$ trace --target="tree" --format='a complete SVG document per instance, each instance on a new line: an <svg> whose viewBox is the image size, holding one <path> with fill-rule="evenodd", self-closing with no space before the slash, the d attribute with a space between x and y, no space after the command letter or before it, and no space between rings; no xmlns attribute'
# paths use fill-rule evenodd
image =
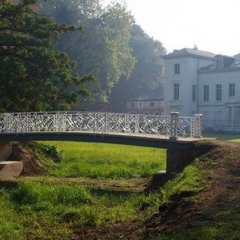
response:
<svg viewBox="0 0 240 240"><path fill-rule="evenodd" d="M53 41L56 41L63 32L77 30L77 28L67 25L59 24L40 14L34 10L33 5L36 4L36 0L21 0L18 4L14 4L6 0L1 0L0 5L0 93L1 97L0 104L0 111L24 111L47 110L56 110L67 109L77 100L79 95L86 95L87 91L85 87L86 82L93 78L90 76L81 77L75 73L74 66L65 53L56 51L53 47Z"/></svg>
<svg viewBox="0 0 240 240"><path fill-rule="evenodd" d="M131 98L136 98L151 90L155 89L161 86L163 79L163 60L162 58L165 53L165 50L160 42L155 40L151 38L144 32L140 26L133 24L131 30L131 37L130 46L132 50L132 53L136 60L136 63L133 71L129 79L121 78L117 85L113 88L110 100L114 107L120 110L124 109L126 105L126 101Z"/></svg>
<svg viewBox="0 0 240 240"><path fill-rule="evenodd" d="M67 0L69 1L63 0L50 0L52 1L39 0L40 5L44 14L53 17L57 22L61 23L65 23L72 24L76 26L80 25L78 24L84 25L85 22L89 19L98 17L102 14L103 10L101 4L99 0Z"/></svg>
<svg viewBox="0 0 240 240"><path fill-rule="evenodd" d="M80 22L84 30L84 34L66 34L56 46L57 48L65 51L68 53L72 60L76 61L78 70L79 71L85 74L92 72L96 77L96 84L89 85L91 95L89 101L107 101L113 87L120 79L122 77L127 78L130 74L134 66L134 60L129 46L131 26L133 22L133 18L121 4L115 4L111 5L106 8L102 7L99 0L93 0L89 1L83 0L66 1L60 0L54 3L54 7L47 4L44 8L45 13L53 11L51 15L60 23L65 19L70 19L67 16L71 15L71 24L76 24ZM89 11L89 9L96 9L96 11Z"/></svg>

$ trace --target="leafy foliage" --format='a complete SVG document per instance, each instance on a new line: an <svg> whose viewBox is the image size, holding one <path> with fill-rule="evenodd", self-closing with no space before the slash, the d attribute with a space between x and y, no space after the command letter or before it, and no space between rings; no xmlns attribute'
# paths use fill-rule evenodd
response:
<svg viewBox="0 0 240 240"><path fill-rule="evenodd" d="M65 22L78 25L80 22L84 30L84 34L75 33L73 34L65 34L55 47L68 53L72 60L76 61L78 71L85 74L92 73L97 77L97 83L89 86L91 90L90 100L97 101L107 101L113 87L121 78L129 78L134 66L134 61L129 44L131 35L130 32L133 21L132 17L127 11L125 7L119 4L112 4L106 8L102 7L99 0L86 1L82 0L67 1L61 0L55 1L47 2L42 9L45 14L50 14L59 23Z"/></svg>
<svg viewBox="0 0 240 240"><path fill-rule="evenodd" d="M44 16L40 15L34 5L37 0L22 0L15 4L5 0L0 2L0 92L1 96L0 107L0 111L22 111L67 109L77 100L79 95L86 95L87 91L85 87L85 83L93 78L89 76L81 77L74 72L74 64L69 59L65 53L54 50L52 42L57 40L61 33L68 31L74 31L80 29L67 25L61 25Z"/></svg>
<svg viewBox="0 0 240 240"><path fill-rule="evenodd" d="M151 90L159 88L162 84L163 78L163 60L162 58L165 53L165 50L160 42L155 40L151 38L144 32L140 26L134 24L131 28L131 37L130 46L132 50L132 53L136 60L136 64L131 74L129 79L122 78L115 86L112 91L110 98L112 105L116 108L121 110L125 108L127 99L137 98Z"/></svg>

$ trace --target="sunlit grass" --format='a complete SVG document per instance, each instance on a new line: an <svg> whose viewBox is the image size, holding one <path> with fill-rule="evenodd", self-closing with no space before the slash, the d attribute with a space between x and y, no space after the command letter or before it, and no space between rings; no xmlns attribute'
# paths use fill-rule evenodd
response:
<svg viewBox="0 0 240 240"><path fill-rule="evenodd" d="M162 149L130 146L113 144L90 143L76 142L49 142L41 142L41 143L55 146L64 153L64 160L49 169L51 175L65 177L79 177L102 178L107 178L114 179L125 178L146 177L166 168L166 151Z"/></svg>
<svg viewBox="0 0 240 240"><path fill-rule="evenodd" d="M34 181L28 178L22 177L17 184L9 186L0 183L0 239L12 240L39 239L44 240L67 239L71 239L74 229L86 226L97 227L107 223L111 223L138 220L142 221L153 214L158 211L159 201L159 192L151 193L147 194L143 193L131 193L131 183L124 182L125 179L136 177L144 177L149 176L165 168L165 151L160 149L119 145L109 144L101 144L74 142L42 142L42 143L55 146L53 147L32 143L26 143L25 146L32 149L40 160L44 167L48 169L48 175L43 177L35 177ZM117 191L84 186L70 181L65 182L61 182L61 177L79 177L88 179L91 178L117 179L121 179L123 184L128 191ZM55 182L48 179L59 179Z"/></svg>
<svg viewBox="0 0 240 240"><path fill-rule="evenodd" d="M202 220L196 222L189 228L179 229L174 231L164 232L157 237L150 239L153 240L221 240L235 240L240 239L240 221L239 208L238 204L225 203L208 207L201 212ZM187 197L191 197L193 201L199 191L206 190L211 181L208 179L212 169L205 169L202 164L197 158L193 163L185 168L183 172L178 174L174 179L166 183L161 190L160 205L160 209L167 206L169 209L176 204L177 199Z"/></svg>
<svg viewBox="0 0 240 240"><path fill-rule="evenodd" d="M171 202L171 198L175 196L180 195L183 193L187 193L192 194L196 193L202 190L206 187L206 181L204 178L204 174L202 170L200 170L199 163L198 159L196 159L193 164L190 165L185 168L182 173L179 173L173 180L169 181L165 184L161 190L162 194L161 201L162 204L167 204Z"/></svg>
<svg viewBox="0 0 240 240"><path fill-rule="evenodd" d="M96 227L106 223L121 222L127 220L142 220L147 216L152 214L152 212L157 211L158 195L157 193L146 194L138 193L106 192L100 192L93 189L82 186L62 184L52 184L41 182L33 182L25 180L10 188L6 187L0 185L0 204L1 208L0 215L0 239L8 240L23 239L70 239L74 225L80 227L87 226ZM140 210L142 205L147 205L148 209Z"/></svg>

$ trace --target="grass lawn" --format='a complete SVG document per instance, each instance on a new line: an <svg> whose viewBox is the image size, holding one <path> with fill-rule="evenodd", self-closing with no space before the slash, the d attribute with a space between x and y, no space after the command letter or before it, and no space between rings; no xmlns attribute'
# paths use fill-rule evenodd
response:
<svg viewBox="0 0 240 240"><path fill-rule="evenodd" d="M29 145L38 156L43 164L50 171L48 176L31 178L21 177L17 183L12 184L0 183L0 239L7 240L31 240L35 239L48 240L63 240L71 239L75 231L84 227L96 227L107 224L128 221L142 221L158 211L159 201L159 192L149 193L131 191L131 178L150 176L160 170L165 169L166 161L166 154L165 150L152 148L107 144L74 142L54 142L41 142L45 146L41 148L41 144L35 144ZM120 186L127 189L127 191L117 191L110 189L100 189L78 182L76 183L80 178L96 182L99 181L115 182L119 181ZM59 152L63 159L57 158L53 161L48 157L45 156L41 149L45 149L55 157ZM45 145L53 145L58 149L51 147Z"/></svg>
<svg viewBox="0 0 240 240"><path fill-rule="evenodd" d="M157 204L158 194L154 193L146 195L142 193L128 193L106 192L98 192L93 189L82 186L62 184L55 184L31 182L27 180L21 182L16 186L10 188L0 184L0 239L7 240L40 239L42 240L71 239L74 229L78 229L84 226L89 227L96 227L108 223L143 219L154 211L157 211ZM143 211L139 211L142 205L150 206Z"/></svg>
<svg viewBox="0 0 240 240"><path fill-rule="evenodd" d="M51 175L59 177L78 177L101 178L117 179L124 178L130 178L147 177L157 172L166 168L166 151L162 149L132 146L113 144L90 143L82 142L55 142L52 141L48 142L40 142L41 144L54 145L58 150L62 152L64 156L63 161L53 166L49 169Z"/></svg>

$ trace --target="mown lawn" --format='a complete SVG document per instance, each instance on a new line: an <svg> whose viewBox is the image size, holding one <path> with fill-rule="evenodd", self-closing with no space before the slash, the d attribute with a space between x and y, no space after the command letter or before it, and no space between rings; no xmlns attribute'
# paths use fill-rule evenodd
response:
<svg viewBox="0 0 240 240"><path fill-rule="evenodd" d="M102 178L118 179L121 178L130 178L147 177L157 172L166 168L166 151L162 149L132 146L112 144L91 143L79 142L41 142L40 143L54 146L63 153L63 160L49 169L51 175L59 177L79 177Z"/></svg>

